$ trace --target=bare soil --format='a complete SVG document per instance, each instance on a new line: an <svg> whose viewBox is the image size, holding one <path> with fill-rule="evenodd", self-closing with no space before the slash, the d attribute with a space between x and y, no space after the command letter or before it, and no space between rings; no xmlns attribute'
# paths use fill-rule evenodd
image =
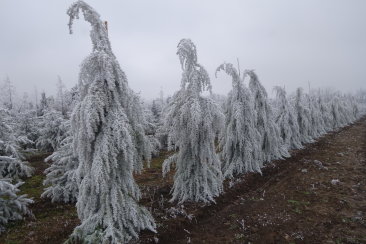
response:
<svg viewBox="0 0 366 244"><path fill-rule="evenodd" d="M215 205L193 208L188 211L194 213L194 218L174 221L174 223L162 226L159 230L159 243L366 243L366 118L339 131L324 136L315 143L307 145L304 149L291 152L292 157L287 159L273 162L264 169L262 174L245 174L238 183L231 188L227 188L225 194L219 197Z"/></svg>
<svg viewBox="0 0 366 244"><path fill-rule="evenodd" d="M153 214L158 226L158 234L144 231L136 243L308 243L366 243L366 117L358 122L339 131L328 134L302 149L291 152L292 157L270 163L263 169L262 174L246 174L231 182L225 182L225 193L216 199L216 204L206 205L193 203L178 205L168 202L174 171L164 179L161 174L161 163L169 153L162 153L160 157L154 159L151 166L140 175L136 175L136 180L142 189L143 197L141 201ZM43 171L47 166L43 161L45 154L28 159L36 169L36 175L27 180L21 191L34 197L35 202L31 207L35 217L10 224L7 231L0 238L0 243L9 244L62 243L79 223L74 205L67 204L52 203L47 199L41 199Z"/></svg>

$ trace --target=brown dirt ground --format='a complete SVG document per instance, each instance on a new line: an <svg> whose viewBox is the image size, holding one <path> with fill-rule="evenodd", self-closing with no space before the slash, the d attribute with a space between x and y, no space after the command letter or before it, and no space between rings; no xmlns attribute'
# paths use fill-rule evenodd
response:
<svg viewBox="0 0 366 244"><path fill-rule="evenodd" d="M163 153L152 161L152 165L140 175L136 175L136 180L142 189L143 197L142 202L153 214L158 225L158 235L145 230L141 235L139 243L155 243L155 239L162 243L337 243L366 243L366 117L358 122L339 131L324 136L314 143L301 150L293 151L291 158L273 162L263 169L262 175L251 173L242 176L229 187L230 182L226 182L225 193L216 199L216 204L207 205L199 204L186 204L178 206L168 202L170 197L169 192L172 185L172 173L163 179L161 173L161 163L169 153ZM30 218L10 224L7 231L0 238L0 244L25 244L62 243L68 236L79 222L73 205L67 204L52 203L47 199L40 199L39 195L42 191L43 170L48 166L43 161L45 154L28 159L36 169L36 174L22 186L22 191L33 197L36 202L30 206L36 218ZM316 160L321 161L321 166Z"/></svg>
<svg viewBox="0 0 366 244"><path fill-rule="evenodd" d="M242 177L242 181L231 188L227 189L225 193L217 199L217 204L194 209L188 212L193 212L195 217L191 221L187 219L159 229L159 243L327 243L366 243L366 118L339 131L324 136L314 143L301 150L294 151L291 158L274 162L265 168L262 177L258 174L248 174ZM318 166L315 160L321 161L322 165Z"/></svg>

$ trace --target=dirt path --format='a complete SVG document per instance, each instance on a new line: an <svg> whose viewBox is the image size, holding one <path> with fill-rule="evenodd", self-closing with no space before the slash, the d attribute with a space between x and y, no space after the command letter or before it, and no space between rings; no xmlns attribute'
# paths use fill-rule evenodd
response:
<svg viewBox="0 0 366 244"><path fill-rule="evenodd" d="M251 174L244 177L242 182L227 190L225 194L219 198L216 205L204 207L196 213L195 217L192 221L186 220L171 228L167 227L158 237L160 243L327 243L366 243L366 118L359 122L340 131L326 135L304 149L292 153L292 157L286 160L277 161L263 170L263 176L256 174Z"/></svg>

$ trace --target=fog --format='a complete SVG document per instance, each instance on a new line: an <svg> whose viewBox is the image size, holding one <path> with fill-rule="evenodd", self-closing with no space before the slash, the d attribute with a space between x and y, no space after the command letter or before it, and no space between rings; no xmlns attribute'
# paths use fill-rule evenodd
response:
<svg viewBox="0 0 366 244"><path fill-rule="evenodd" d="M175 92L180 87L181 70L175 47L181 38L190 38L197 46L199 63L207 69L210 75L214 93L225 94L231 89L231 80L222 73L216 79L215 74L216 67L224 62L236 63L238 57L241 69L255 69L262 83L270 94L274 85L285 86L288 91L293 91L300 86L307 88L329 87L346 92L366 88L365 76L366 50L366 1L315 0L309 1L244 1L240 0L216 1L181 1L175 0L165 1L157 0L119 1L115 0L103 1L86 1L97 10L103 19L108 21L110 41L114 52L122 68L127 75L130 87L147 99L158 97L161 88L167 96ZM35 88L52 95L56 93L57 74L60 76L68 89L77 84L80 63L91 52L91 44L89 36L90 26L82 18L75 22L74 34L69 35L67 9L73 1L21 0L0 0L0 83L8 75L16 88L19 96L25 92L33 95Z"/></svg>

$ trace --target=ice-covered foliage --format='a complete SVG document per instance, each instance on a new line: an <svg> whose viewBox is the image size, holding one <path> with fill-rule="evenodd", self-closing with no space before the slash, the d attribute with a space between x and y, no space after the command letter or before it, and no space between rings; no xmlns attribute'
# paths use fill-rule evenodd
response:
<svg viewBox="0 0 366 244"><path fill-rule="evenodd" d="M154 125L154 140L152 143L153 149L158 147L156 147L158 141L159 145L159 150L165 150L165 152L168 148L168 137L166 128L164 126L164 122L167 110L165 109L167 104L170 97L166 99L164 99L163 91L161 89L160 93L160 97L156 99L153 100L151 105L150 107L150 111L149 113L153 116L149 118L149 122ZM158 153L152 153L155 157Z"/></svg>
<svg viewBox="0 0 366 244"><path fill-rule="evenodd" d="M70 108L73 107L78 100L78 93L74 88L71 91L63 90L63 83L59 79L58 86L58 97L55 109L59 109L57 113L54 109L52 112L57 114L57 119L50 123L55 123L55 131L57 131L57 126L61 131L60 136L54 136L57 140L57 145L54 153L44 160L51 163L50 167L45 170L46 178L43 183L47 187L41 196L49 198L54 202L62 202L69 203L76 202L78 194L78 184L75 172L78 166L78 159L73 153L73 137L71 131L70 121L63 118L68 116ZM45 111L45 115L40 118L44 124L43 120L49 118L47 111ZM52 141L56 141L54 138Z"/></svg>
<svg viewBox="0 0 366 244"><path fill-rule="evenodd" d="M308 143L313 141L327 132L333 131L352 123L359 118L362 114L358 108L363 105L352 95L343 95L338 92L333 92L329 90L315 92L313 91L304 95L302 89L298 87L296 94L294 103L299 125L302 143Z"/></svg>
<svg viewBox="0 0 366 244"><path fill-rule="evenodd" d="M28 205L34 201L30 199L25 195L16 195L19 191L19 187L23 182L19 182L15 184L12 184L10 179L6 179L0 178L0 234L5 230L5 225L10 221L23 219L23 215L31 215L31 211L29 210ZM0 164L2 163L1 156L0 157Z"/></svg>
<svg viewBox="0 0 366 244"><path fill-rule="evenodd" d="M36 142L37 149L47 152L52 152L56 150L59 146L62 141L66 136L68 130L66 125L67 121L64 117L61 112L54 110L47 110L49 111L44 111L44 115L43 115L39 124L39 136Z"/></svg>
<svg viewBox="0 0 366 244"><path fill-rule="evenodd" d="M241 77L237 70L230 63L221 65L217 68L216 73L222 70L232 77L232 88L224 105L225 121L225 126L221 138L220 143L222 162L222 170L225 177L232 177L236 174L239 174L245 172L261 172L262 161L259 157L261 152L260 144L261 138L259 133L255 125L255 120L254 101L251 93L244 83L244 76Z"/></svg>
<svg viewBox="0 0 366 244"><path fill-rule="evenodd" d="M164 130L163 125L163 118L164 114L163 113L165 105L165 103L163 97L161 97L161 98L153 100L149 110L145 113L148 117L148 130L147 130L153 150L152 151L154 156L157 156L159 154L159 150L162 149L167 150L167 135Z"/></svg>
<svg viewBox="0 0 366 244"><path fill-rule="evenodd" d="M17 107L18 112L29 111L33 109L33 105L31 101L29 100L29 96L27 92L24 92L23 96L21 100L19 102L18 109Z"/></svg>
<svg viewBox="0 0 366 244"><path fill-rule="evenodd" d="M0 101L4 107L5 108L9 110L12 110L14 107L14 100L15 88L10 79L9 76L7 76L4 81L1 87L0 92L1 92L0 97Z"/></svg>
<svg viewBox="0 0 366 244"><path fill-rule="evenodd" d="M317 94L313 93L307 94L308 106L310 114L310 123L312 128L310 132L311 137L313 138L317 138L326 133L325 127L325 123L317 100Z"/></svg>
<svg viewBox="0 0 366 244"><path fill-rule="evenodd" d="M162 102L156 99L154 100L153 101L151 107L151 111L153 116L154 116L155 121L159 121L161 118L162 113L163 109L163 105Z"/></svg>
<svg viewBox="0 0 366 244"><path fill-rule="evenodd" d="M45 170L46 178L43 183L46 186L48 186L42 194L42 198L43 197L51 198L52 202L63 202L67 203L72 202L76 202L78 194L78 184L77 179L75 173L79 163L77 157L73 156L72 140L72 136L69 132L69 135L63 140L58 148L53 154L46 158L45 162L52 162L51 166Z"/></svg>
<svg viewBox="0 0 366 244"><path fill-rule="evenodd" d="M82 63L79 78L80 102L76 105L72 114L72 133L74 137L73 144L74 151L80 163L76 171L77 179L80 183L77 204L77 210L81 223L74 231L70 237L69 242L80 240L84 243L124 243L137 237L140 230L147 229L155 232L155 223L147 209L139 205L140 193L139 189L133 178L133 171L139 171L142 167L142 159L150 157L150 149L149 142L144 133L144 124L141 105L138 97L128 88L127 79L111 49L106 28L99 15L95 10L83 1L77 1L68 10L70 31L74 20L79 17L79 10L83 13L85 20L91 24L92 28L90 35L93 46L93 51Z"/></svg>
<svg viewBox="0 0 366 244"><path fill-rule="evenodd" d="M313 142L313 140L311 136L311 129L312 131L311 124L311 116L310 112L305 103L305 101L302 88L298 88L296 91L295 106L296 115L299 127L299 131L301 136L301 142L304 143L308 143Z"/></svg>
<svg viewBox="0 0 366 244"><path fill-rule="evenodd" d="M7 124L5 118L7 115L6 111L0 109L0 232L4 231L4 226L8 221L22 219L22 215L29 214L31 213L27 206L33 201L25 196L27 195L22 195L18 196L19 189L17 188L23 183L19 181L20 177L28 177L32 174L32 169L27 162L22 161L23 157L19 151L19 147L17 143L17 139L14 135L12 128Z"/></svg>
<svg viewBox="0 0 366 244"><path fill-rule="evenodd" d="M77 86L75 86L70 89L71 90L66 90L64 96L64 100L67 112L67 116L69 117L69 113L70 115L72 111L76 104L78 103L79 99L79 94Z"/></svg>
<svg viewBox="0 0 366 244"><path fill-rule="evenodd" d="M15 122L14 126L14 130L15 134L18 139L18 142L22 149L32 149L35 147L35 143L37 139L38 139L40 134L39 135L40 129L39 131L40 120L37 116L35 110L31 109L30 110L26 110L22 111L19 112L14 115Z"/></svg>
<svg viewBox="0 0 366 244"><path fill-rule="evenodd" d="M250 77L249 86L254 98L255 121L255 125L260 134L261 138L260 143L261 152L260 159L264 162L268 162L272 160L278 159L289 156L287 149L283 146L281 137L277 126L274 120L274 116L267 97L267 93L265 89L261 84L256 74L253 70L248 70L244 73Z"/></svg>
<svg viewBox="0 0 366 244"><path fill-rule="evenodd" d="M150 140L146 134L147 123L146 119L144 115L144 110L139 96L131 90L128 86L127 79L122 71L123 76L120 76L125 80L126 90L121 90L125 92L121 94L121 102L128 118L129 123L132 128L131 136L133 136L133 143L137 151L134 155L134 171L139 174L143 168L143 162L145 161L149 167L150 165L152 150L152 146ZM116 68L121 69L116 59ZM123 103L125 98L127 95L127 103Z"/></svg>
<svg viewBox="0 0 366 244"><path fill-rule="evenodd" d="M216 102L219 106L219 107L223 112L225 108L224 108L227 101L227 97L228 96L219 94L213 93L211 95L210 93L210 98Z"/></svg>
<svg viewBox="0 0 366 244"><path fill-rule="evenodd" d="M14 136L14 132L12 128L7 124L5 118L7 115L7 111L0 109L0 157L1 155L0 162L0 176L3 178L9 178L17 180L21 177L26 176L30 176L32 172L32 168L28 164L27 162L23 162L23 157L19 150L20 148L18 143L18 139Z"/></svg>
<svg viewBox="0 0 366 244"><path fill-rule="evenodd" d="M49 106L45 92L42 92L41 95L40 103L38 107L37 108L37 115L39 116L43 116L45 112L49 109Z"/></svg>
<svg viewBox="0 0 366 244"><path fill-rule="evenodd" d="M13 110L9 111L10 110L1 110L0 108L0 116L4 116L1 119L3 124L9 129L3 129L8 131L3 133L7 134L11 136L11 140L8 142L11 142L12 146L15 147L14 153L16 153L19 155L13 155L18 158L22 158L22 157L19 153L20 149L25 149L29 147L35 143L29 139L28 138L28 134L27 136L26 131L23 130L22 125L26 125L27 127L31 127L34 131L37 131L37 127L32 127L34 126L30 118L29 121L25 117L25 122L23 119L23 112L18 113ZM30 122L28 123L26 124L26 122ZM31 130L28 131L31 132Z"/></svg>
<svg viewBox="0 0 366 244"><path fill-rule="evenodd" d="M333 129L337 129L342 127L347 124L346 123L344 115L341 113L342 111L341 105L339 100L338 96L334 96L331 102L331 113L333 117L333 123L332 125Z"/></svg>
<svg viewBox="0 0 366 244"><path fill-rule="evenodd" d="M348 100L349 98L349 107L351 111L353 120L355 120L359 119L362 115L361 109L360 108L360 104L357 102L355 97L350 95L349 94Z"/></svg>
<svg viewBox="0 0 366 244"><path fill-rule="evenodd" d="M78 95L77 86L72 87L70 90L66 88L65 84L63 82L60 77L58 77L58 81L56 84L57 91L52 108L53 109L57 111L62 112L61 113L65 119L69 119L72 111L75 105L78 101Z"/></svg>
<svg viewBox="0 0 366 244"><path fill-rule="evenodd" d="M275 121L279 129L280 135L283 141L282 142L286 148L291 149L297 149L302 147L300 135L299 130L299 126L297 121L297 117L293 108L289 103L287 98L285 89L281 87L277 86L273 89L276 91L277 103L277 111Z"/></svg>
<svg viewBox="0 0 366 244"><path fill-rule="evenodd" d="M331 114L331 110L329 104L324 97L326 95L323 93L319 92L318 95L318 100L317 98L319 112L321 116L323 121L323 125L326 132L334 130L333 129L333 120Z"/></svg>
<svg viewBox="0 0 366 244"><path fill-rule="evenodd" d="M153 113L151 109L149 107L145 107L144 112L144 114L146 122L145 130L151 146L151 152L153 156L158 156L161 146L160 142L157 136L157 131L160 124L160 118L156 118Z"/></svg>
<svg viewBox="0 0 366 244"><path fill-rule="evenodd" d="M362 115L366 114L366 91L364 90L360 90L355 94L354 99L355 97L355 102L357 107L358 117L359 119Z"/></svg>
<svg viewBox="0 0 366 244"><path fill-rule="evenodd" d="M339 101L339 108L341 116L342 126L347 125L351 123L356 119L354 114L353 112L354 110L350 100L346 95L344 95L340 97L338 101Z"/></svg>
<svg viewBox="0 0 366 244"><path fill-rule="evenodd" d="M168 130L164 125L166 118L168 110L167 105L170 102L164 102L164 104L160 117L158 121L156 121L156 133L155 135L156 137L159 141L160 146L160 150L168 150Z"/></svg>
<svg viewBox="0 0 366 244"><path fill-rule="evenodd" d="M57 84L57 94L55 106L56 107L58 111L60 111L63 116L66 117L67 115L66 105L65 100L65 86L60 76L58 76L58 80L56 86Z"/></svg>
<svg viewBox="0 0 366 244"><path fill-rule="evenodd" d="M166 115L163 112L167 110L163 110L162 120L160 122L157 126L156 133L156 137L159 141L160 146L160 150L168 150L168 132L167 128L164 127L164 123L165 119L164 119Z"/></svg>
<svg viewBox="0 0 366 244"><path fill-rule="evenodd" d="M182 39L178 45L178 54L183 72L182 75L181 88L173 97L167 108L167 114L165 120L165 126L168 131L168 148L177 151L163 163L163 173L166 174L170 169L172 163L174 163L176 170L172 192L172 197L171 202L177 200L181 203L186 201L205 202L213 202L215 197L219 195L222 191L222 186L223 178L221 173L219 156L216 152L215 141L217 134L221 129L223 125L223 115L214 101L209 98L201 96L201 92L206 90L211 91L211 86L209 77L204 67L197 63L197 58L196 47L192 41L188 39Z"/></svg>

